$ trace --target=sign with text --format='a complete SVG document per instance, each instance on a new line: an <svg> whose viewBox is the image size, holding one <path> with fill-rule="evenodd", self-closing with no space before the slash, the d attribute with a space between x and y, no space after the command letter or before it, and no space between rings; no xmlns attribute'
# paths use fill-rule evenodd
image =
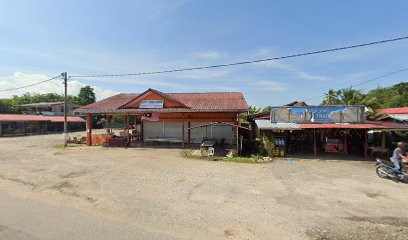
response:
<svg viewBox="0 0 408 240"><path fill-rule="evenodd" d="M272 123L363 123L365 120L365 110L364 106L304 106L298 107L286 106L284 107L276 107L272 108L270 118Z"/></svg>
<svg viewBox="0 0 408 240"><path fill-rule="evenodd" d="M140 104L140 107L139 108L151 109L152 108L163 108L164 104L164 101L162 100L142 100Z"/></svg>

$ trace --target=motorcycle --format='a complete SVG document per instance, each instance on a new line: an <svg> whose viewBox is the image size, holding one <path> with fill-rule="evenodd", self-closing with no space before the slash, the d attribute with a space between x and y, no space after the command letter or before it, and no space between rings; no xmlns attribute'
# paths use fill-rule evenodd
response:
<svg viewBox="0 0 408 240"><path fill-rule="evenodd" d="M380 178L391 179L395 181L406 182L408 182L408 173L404 171L398 171L394 173L393 170L394 165L393 164L391 161L382 160L380 159L376 159L377 163L376 164L376 172L377 174Z"/></svg>

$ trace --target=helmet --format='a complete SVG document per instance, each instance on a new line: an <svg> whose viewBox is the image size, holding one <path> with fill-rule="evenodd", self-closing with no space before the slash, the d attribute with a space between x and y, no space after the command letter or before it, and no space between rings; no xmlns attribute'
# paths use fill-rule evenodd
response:
<svg viewBox="0 0 408 240"><path fill-rule="evenodd" d="M404 142L399 142L398 141L397 146L400 147L404 148L406 145L406 143Z"/></svg>

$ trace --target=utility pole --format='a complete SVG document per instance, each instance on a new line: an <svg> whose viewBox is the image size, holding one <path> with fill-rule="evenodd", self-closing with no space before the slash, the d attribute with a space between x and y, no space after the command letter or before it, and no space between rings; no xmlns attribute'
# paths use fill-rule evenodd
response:
<svg viewBox="0 0 408 240"><path fill-rule="evenodd" d="M68 73L64 72L60 74L64 79L64 147L68 146L67 145L67 74Z"/></svg>

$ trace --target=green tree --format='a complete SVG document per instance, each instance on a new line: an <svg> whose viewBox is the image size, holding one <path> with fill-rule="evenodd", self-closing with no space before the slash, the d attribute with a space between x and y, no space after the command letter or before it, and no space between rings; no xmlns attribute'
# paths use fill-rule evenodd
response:
<svg viewBox="0 0 408 240"><path fill-rule="evenodd" d="M95 92L94 94L94 89L89 86L86 86L81 88L77 98L76 100L79 105L88 105L93 103L96 101Z"/></svg>
<svg viewBox="0 0 408 240"><path fill-rule="evenodd" d="M270 112L272 108L272 106L268 106L264 108L261 110L261 112L266 113Z"/></svg>
<svg viewBox="0 0 408 240"><path fill-rule="evenodd" d="M339 99L340 97L341 104L346 105L361 105L365 96L360 90L357 90L350 87L350 88L341 89Z"/></svg>
<svg viewBox="0 0 408 240"><path fill-rule="evenodd" d="M360 90L357 90L350 87L351 88L340 89L342 90L336 90L330 89L325 98L322 102L322 105L361 105L365 96Z"/></svg>
<svg viewBox="0 0 408 240"><path fill-rule="evenodd" d="M14 111L12 103L12 99L0 99L0 113L14 113Z"/></svg>
<svg viewBox="0 0 408 240"><path fill-rule="evenodd" d="M337 105L341 104L341 99L340 101L339 96L341 92L340 90L336 90L330 89L326 95L325 99L323 100L322 105Z"/></svg>

